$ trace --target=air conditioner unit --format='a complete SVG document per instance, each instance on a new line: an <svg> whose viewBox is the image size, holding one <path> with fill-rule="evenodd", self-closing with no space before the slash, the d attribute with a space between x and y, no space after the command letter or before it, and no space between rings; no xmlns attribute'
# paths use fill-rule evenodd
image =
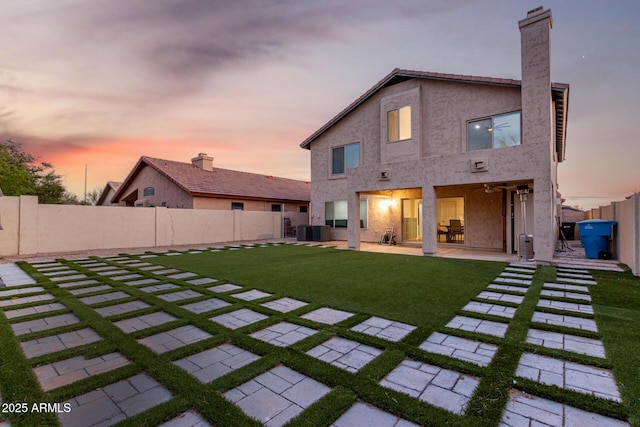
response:
<svg viewBox="0 0 640 427"><path fill-rule="evenodd" d="M380 171L380 174L379 179L382 180L389 180L390 178L390 172L387 170L383 170L385 171Z"/></svg>

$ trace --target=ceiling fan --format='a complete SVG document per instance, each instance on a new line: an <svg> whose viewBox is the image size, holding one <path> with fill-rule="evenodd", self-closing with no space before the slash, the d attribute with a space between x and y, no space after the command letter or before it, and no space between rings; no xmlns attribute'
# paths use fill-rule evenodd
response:
<svg viewBox="0 0 640 427"><path fill-rule="evenodd" d="M518 191L518 194L525 191L528 193L533 191L533 184L514 185L498 184L485 183L482 188L478 189L483 191L488 194L494 193L497 190L505 190Z"/></svg>

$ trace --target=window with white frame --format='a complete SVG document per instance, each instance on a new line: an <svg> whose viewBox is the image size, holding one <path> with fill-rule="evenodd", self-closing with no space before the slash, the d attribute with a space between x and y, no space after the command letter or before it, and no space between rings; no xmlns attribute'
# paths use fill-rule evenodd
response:
<svg viewBox="0 0 640 427"><path fill-rule="evenodd" d="M483 119L470 121L468 123L468 151L480 150L513 146L521 144L521 111L506 114L498 115Z"/></svg>
<svg viewBox="0 0 640 427"><path fill-rule="evenodd" d="M401 108L388 111L387 114L387 142L394 142L411 139L411 106L406 106Z"/></svg>
<svg viewBox="0 0 640 427"><path fill-rule="evenodd" d="M325 224L334 228L347 228L348 219L348 202L344 199L339 201L325 202ZM360 228L367 228L367 199L360 200Z"/></svg>
<svg viewBox="0 0 640 427"><path fill-rule="evenodd" d="M360 143L354 143L346 145L332 148L332 174L336 175L346 173L347 170L353 168L358 167L360 162Z"/></svg>

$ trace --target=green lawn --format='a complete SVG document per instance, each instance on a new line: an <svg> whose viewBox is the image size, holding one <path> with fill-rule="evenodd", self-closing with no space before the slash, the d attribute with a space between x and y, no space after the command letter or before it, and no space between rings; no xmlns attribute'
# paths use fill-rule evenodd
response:
<svg viewBox="0 0 640 427"><path fill-rule="evenodd" d="M254 288L274 294L271 300L285 296L308 302L307 306L289 313L276 313L253 302L240 302L226 294L216 294L181 280L163 279L205 294L200 299L216 297L234 304L214 312L218 314L246 307L270 317L260 322L232 331L208 321L212 313L194 314L139 289L90 272L78 264L60 260L75 269L130 295L129 300L141 300L152 306L141 313L160 309L180 319L167 325L127 335L112 324L132 314L105 319L26 263L21 264L44 288L69 308L61 312L73 312L83 323L64 331L89 325L104 338L101 343L31 360L24 359L19 347L20 341L46 336L51 332L36 333L17 338L11 333L10 322L0 315L0 391L5 402L58 402L145 370L169 388L176 398L147 412L144 418L136 417L124 421L123 425L154 425L177 415L188 408L194 408L214 425L253 425L252 421L219 395L224 392L281 363L330 386L333 390L305 412L305 417L292 420L291 425L328 425L357 400L362 400L414 422L425 425L497 426L512 387L577 407L630 421L635 427L640 425L640 279L628 273L593 273L599 284L590 288L600 334L583 333L586 337L602 338L607 352L607 361L579 355L568 356L569 360L613 369L624 401L622 405L529 381L514 381L514 372L523 350L558 357L557 351L538 348L524 343L543 282L555 281L555 267L539 267L525 299L502 339L467 332L446 330L446 324L503 270L505 263L381 254L301 246L283 245L269 247L151 258L147 261L240 285L246 290ZM458 416L378 385L378 381L407 357L477 377L482 381L463 416ZM99 355L118 350L135 363L129 366L48 392L41 391L32 371L32 367L81 354ZM202 384L170 362L228 341L262 356L259 361L207 384ZM304 353L333 335L340 335L383 350L382 354L354 375L308 356ZM427 353L417 348L434 330L499 345L499 349L491 364L485 368L444 356ZM159 356L139 345L136 339L189 323L212 334L213 338ZM319 329L319 333L287 348L277 348L250 338L248 334L283 320ZM350 331L352 327L372 315L407 323L419 327L400 343L394 343ZM335 326L322 326L298 317L306 312L325 306L356 313L353 317ZM52 415L4 415L15 425L56 425ZM151 273L131 268L144 277L159 278ZM489 316L477 315L488 320L505 320ZM554 328L562 333L576 331Z"/></svg>

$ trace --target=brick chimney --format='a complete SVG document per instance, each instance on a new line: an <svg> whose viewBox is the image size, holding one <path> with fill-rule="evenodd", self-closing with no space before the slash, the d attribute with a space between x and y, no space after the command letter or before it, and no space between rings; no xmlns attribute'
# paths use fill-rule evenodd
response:
<svg viewBox="0 0 640 427"><path fill-rule="evenodd" d="M206 153L199 153L197 157L191 159L192 164L197 167L203 170L208 171L212 171L213 169L213 162L214 158L213 157L209 157Z"/></svg>

